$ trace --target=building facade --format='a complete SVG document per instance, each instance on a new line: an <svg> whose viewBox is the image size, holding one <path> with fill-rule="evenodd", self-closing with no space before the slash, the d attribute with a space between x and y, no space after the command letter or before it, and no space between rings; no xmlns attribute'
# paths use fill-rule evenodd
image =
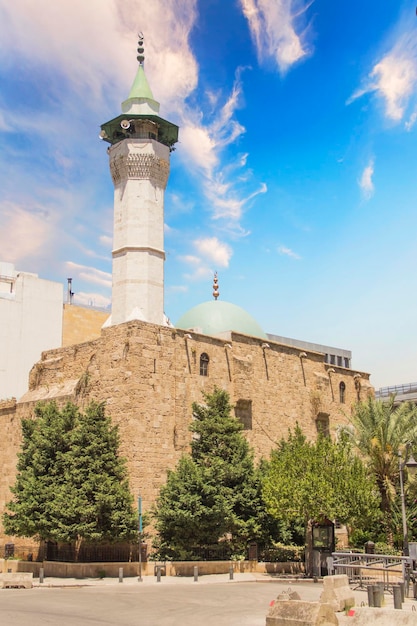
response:
<svg viewBox="0 0 417 626"><path fill-rule="evenodd" d="M29 371L33 365L41 356L42 351L61 346L62 336L62 322L63 288L61 284L40 278L35 274L16 270L12 263L0 262L0 399L19 398L27 389Z"/></svg>
<svg viewBox="0 0 417 626"><path fill-rule="evenodd" d="M72 400L83 407L92 400L105 402L107 412L119 428L121 439L121 454L127 458L131 487L134 494L142 496L144 511L149 510L166 478L167 469L173 468L181 456L189 450L192 403L203 401L202 393L218 386L229 392L236 416L243 424L245 435L259 458L268 456L271 449L298 423L309 438L315 438L319 430L335 435L338 425L348 423L352 405L373 391L367 374L325 364L325 354L306 350L234 332L227 333L221 338L137 321L102 329L100 339L45 352L30 372L29 390L20 400L0 403L0 452L3 468L0 484L0 513L10 498L10 487L15 477L16 456L20 445L20 421L22 417L30 417L37 402L55 400L61 404ZM0 531L0 541L15 541Z"/></svg>
<svg viewBox="0 0 417 626"><path fill-rule="evenodd" d="M166 474L190 448L192 403L203 401L202 392L210 392L217 386L229 392L235 414L258 458L267 457L273 447L298 424L309 438L316 438L318 431L334 435L339 425L348 423L353 404L373 393L368 374L350 370L350 353L326 351L317 346L266 334L251 316L235 305L220 300L216 276L212 301L197 306L185 313L174 329L165 317L163 306L163 199L169 171L170 151L178 136L178 128L160 117L143 70L143 49L141 41L138 50L139 68L128 99L122 104L122 114L101 126L101 137L109 143L110 171L115 186L112 315L99 332L104 317L75 310L70 303L65 310L64 347L48 350L61 344L62 318L62 286L59 295L59 307L48 315L57 317L56 345L42 345L43 353L28 357L31 367L28 391L16 399L5 399L0 402L0 453L3 469L0 479L0 515L11 496L10 487L15 481L16 462L21 440L20 419L32 416L36 403L54 400L60 404L72 401L83 407L93 400L105 403L107 412L119 427L122 454L127 460L131 487L134 495L141 494L144 512L150 509L166 479ZM36 325L44 315L40 308L31 313ZM0 526L0 541L15 541L14 537L6 537ZM34 338L28 337L22 351ZM26 372L22 369L26 387Z"/></svg>

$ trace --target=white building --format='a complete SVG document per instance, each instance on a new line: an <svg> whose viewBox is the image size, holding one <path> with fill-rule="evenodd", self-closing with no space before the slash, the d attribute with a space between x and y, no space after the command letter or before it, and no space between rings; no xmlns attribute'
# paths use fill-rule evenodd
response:
<svg viewBox="0 0 417 626"><path fill-rule="evenodd" d="M0 262L0 399L23 396L28 387L28 374L33 365L40 359L42 351L61 346L62 336L63 286L59 283L41 279L36 274L17 271L12 263Z"/></svg>

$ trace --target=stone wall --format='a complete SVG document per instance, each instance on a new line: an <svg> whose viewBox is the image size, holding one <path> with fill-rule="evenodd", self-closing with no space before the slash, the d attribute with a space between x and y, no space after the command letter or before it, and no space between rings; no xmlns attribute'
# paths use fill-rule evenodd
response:
<svg viewBox="0 0 417 626"><path fill-rule="evenodd" d="M102 327L109 317L110 313L104 311L71 304L64 304L63 313L62 346L67 346L77 344L86 341L90 341L100 337Z"/></svg>
<svg viewBox="0 0 417 626"><path fill-rule="evenodd" d="M41 359L31 370L28 391L18 403L0 404L0 455L4 469L0 482L0 514L10 496L9 487L14 481L16 457L20 443L20 419L31 415L36 402L54 399L61 403L71 400L83 406L94 400L106 402L107 412L119 426L121 439L121 454L127 458L132 492L142 496L144 512L150 508L165 480L167 468L173 468L183 453L188 451L191 434L188 429L192 417L191 402L202 400L202 391L211 391L216 384L230 392L232 403L243 408L243 420L248 428L244 431L258 458L266 457L279 439L298 423L310 439L317 437L317 417L323 426L328 418L330 434L340 423L346 423L354 402L372 392L368 375L333 366L330 371L323 354L303 351L297 348L233 333L225 340L135 321L101 330L101 337L93 341L44 352ZM208 376L200 376L200 359L202 352L209 356ZM344 403L340 402L339 384L345 384ZM7 540L0 529L0 543Z"/></svg>

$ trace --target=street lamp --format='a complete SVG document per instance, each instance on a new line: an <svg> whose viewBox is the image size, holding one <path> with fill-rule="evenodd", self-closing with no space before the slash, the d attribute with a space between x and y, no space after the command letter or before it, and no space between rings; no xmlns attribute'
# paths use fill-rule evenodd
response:
<svg viewBox="0 0 417 626"><path fill-rule="evenodd" d="M411 476L415 476L417 471L417 462L412 455L410 457L408 461L403 461L401 452L398 452L399 462L400 489L401 495L402 518L403 534L403 552L404 556L409 556L409 551L408 532L406 514L405 500L404 489L404 478L403 471L406 466ZM406 451L406 456L407 454L408 445Z"/></svg>

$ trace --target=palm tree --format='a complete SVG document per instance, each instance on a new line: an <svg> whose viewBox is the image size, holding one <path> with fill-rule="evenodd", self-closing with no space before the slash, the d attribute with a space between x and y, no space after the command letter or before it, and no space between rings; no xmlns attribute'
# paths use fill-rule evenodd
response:
<svg viewBox="0 0 417 626"><path fill-rule="evenodd" d="M397 496L399 472L399 462L398 453L403 452L407 448L407 444L417 444L417 408L411 401L395 405L395 396L391 396L387 401L381 401L370 397L365 401L356 405L351 418L353 428L352 435L355 444L375 478L381 495L381 506L388 543L392 545L394 532L393 513L393 506Z"/></svg>

